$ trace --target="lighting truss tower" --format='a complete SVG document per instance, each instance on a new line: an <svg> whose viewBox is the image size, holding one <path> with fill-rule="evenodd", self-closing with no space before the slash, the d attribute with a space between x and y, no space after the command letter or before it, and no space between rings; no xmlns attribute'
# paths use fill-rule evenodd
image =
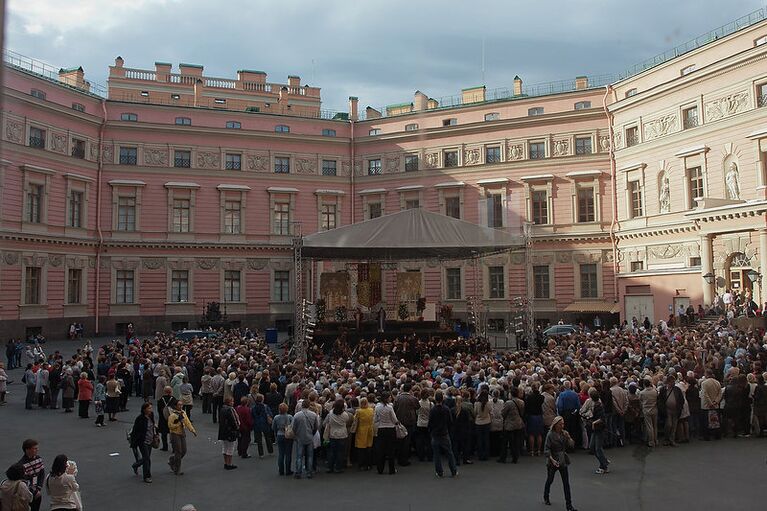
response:
<svg viewBox="0 0 767 511"><path fill-rule="evenodd" d="M523 237L525 249L524 256L525 266L526 302L526 323L527 337L529 342L533 341L535 330L534 305L534 291L533 262L532 253L533 249L532 230L532 223L526 221L523 225Z"/></svg>
<svg viewBox="0 0 767 511"><path fill-rule="evenodd" d="M305 325L304 320L303 277L302 252L303 240L299 230L298 235L293 238L294 264L294 288L293 292L294 314L294 324L292 344L291 348L294 354L297 359L305 359L307 351L307 341L305 335Z"/></svg>

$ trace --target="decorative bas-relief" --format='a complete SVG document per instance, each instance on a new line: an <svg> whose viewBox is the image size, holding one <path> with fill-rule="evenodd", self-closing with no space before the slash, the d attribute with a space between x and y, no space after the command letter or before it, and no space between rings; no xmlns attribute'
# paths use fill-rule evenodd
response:
<svg viewBox="0 0 767 511"><path fill-rule="evenodd" d="M427 153L425 159L425 166L428 168L435 168L438 166L439 162L439 153Z"/></svg>
<svg viewBox="0 0 767 511"><path fill-rule="evenodd" d="M343 161L341 162L340 163L340 169L337 171L339 176L350 176L351 172L351 162L349 161Z"/></svg>
<svg viewBox="0 0 767 511"><path fill-rule="evenodd" d="M316 174L316 160L309 158L295 158L295 169L298 174Z"/></svg>
<svg viewBox="0 0 767 511"><path fill-rule="evenodd" d="M158 149L144 148L144 161L145 165L152 166L168 166L168 151L163 149Z"/></svg>
<svg viewBox="0 0 767 511"><path fill-rule="evenodd" d="M64 256L60 254L49 254L48 257L48 262L51 267L59 267L63 264L64 260Z"/></svg>
<svg viewBox="0 0 767 511"><path fill-rule="evenodd" d="M473 149L468 149L464 151L464 161L465 165L475 165L480 163L480 158L481 154L479 148L471 148Z"/></svg>
<svg viewBox="0 0 767 511"><path fill-rule="evenodd" d="M748 91L740 91L707 103L705 105L705 113L707 121L713 121L724 118L742 111L748 107L749 99L749 95Z"/></svg>
<svg viewBox="0 0 767 511"><path fill-rule="evenodd" d="M670 114L656 119L645 122L644 127L644 140L649 141L667 135L677 129L677 116L674 114Z"/></svg>
<svg viewBox="0 0 767 511"><path fill-rule="evenodd" d="M61 153L66 153L67 138L65 134L61 133L53 133L51 140L52 144L51 145L51 149L56 152Z"/></svg>
<svg viewBox="0 0 767 511"><path fill-rule="evenodd" d="M219 153L213 152L197 152L197 166L200 168L206 168L217 169L221 167L219 161L220 157Z"/></svg>
<svg viewBox="0 0 767 511"><path fill-rule="evenodd" d="M5 134L8 141L16 143L22 143L23 125L20 123L11 119L7 119L6 123L6 127Z"/></svg>
<svg viewBox="0 0 767 511"><path fill-rule="evenodd" d="M399 171L400 163L400 157L387 157L385 160L385 173L395 173Z"/></svg>
<svg viewBox="0 0 767 511"><path fill-rule="evenodd" d="M562 139L553 141L554 156L567 156L569 153L569 141L564 139Z"/></svg>
<svg viewBox="0 0 767 511"><path fill-rule="evenodd" d="M93 160L97 160L98 158L98 144L91 142L90 147L90 159Z"/></svg>
<svg viewBox="0 0 767 511"><path fill-rule="evenodd" d="M658 246L648 247L648 255L653 259L670 259L685 254L685 249L684 245L678 244L667 244Z"/></svg>
<svg viewBox="0 0 767 511"><path fill-rule="evenodd" d="M4 252L3 255L3 260L6 265L11 266L16 265L19 261L20 256L18 252Z"/></svg>
<svg viewBox="0 0 767 511"><path fill-rule="evenodd" d="M103 148L102 161L104 163L110 163L110 164L114 162L114 147L110 144L104 144Z"/></svg>
<svg viewBox="0 0 767 511"><path fill-rule="evenodd" d="M211 270L217 268L218 264L218 259L212 258L197 258L196 263L198 268L204 270Z"/></svg>
<svg viewBox="0 0 767 511"><path fill-rule="evenodd" d="M266 154L251 154L246 157L247 164L249 169L258 172L264 172L268 171L269 167L269 156Z"/></svg>
<svg viewBox="0 0 767 511"><path fill-rule="evenodd" d="M601 152L608 152L610 148L610 143L609 136L600 136L599 139L599 145Z"/></svg>
<svg viewBox="0 0 767 511"><path fill-rule="evenodd" d="M508 150L508 160L519 160L523 159L524 155L524 147L520 144L516 144L510 146Z"/></svg>
<svg viewBox="0 0 767 511"><path fill-rule="evenodd" d="M164 269L165 265L165 258L142 258L142 268L149 270L155 270Z"/></svg>
<svg viewBox="0 0 767 511"><path fill-rule="evenodd" d="M269 261L267 258L251 258L247 260L248 269L253 270L262 270L266 268Z"/></svg>

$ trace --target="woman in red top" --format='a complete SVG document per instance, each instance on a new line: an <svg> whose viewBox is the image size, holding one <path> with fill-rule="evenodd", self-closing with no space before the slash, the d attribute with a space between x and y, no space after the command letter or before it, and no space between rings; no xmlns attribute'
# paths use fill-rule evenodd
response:
<svg viewBox="0 0 767 511"><path fill-rule="evenodd" d="M234 408L240 419L240 435L238 441L238 453L241 458L249 458L248 451L251 436L250 435L253 428L253 420L250 407L248 405L248 397L244 395L241 399L241 404Z"/></svg>
<svg viewBox="0 0 767 511"><path fill-rule="evenodd" d="M87 373L82 372L77 383L78 389L79 417L84 418L89 418L89 409L90 401L92 400L94 387L91 381L88 380Z"/></svg>

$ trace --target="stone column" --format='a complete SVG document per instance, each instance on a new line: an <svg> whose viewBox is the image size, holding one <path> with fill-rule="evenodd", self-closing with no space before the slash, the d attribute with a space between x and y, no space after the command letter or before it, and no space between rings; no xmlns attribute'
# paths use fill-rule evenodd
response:
<svg viewBox="0 0 767 511"><path fill-rule="evenodd" d="M767 228L761 228L759 231L759 271L761 275L759 290L760 294L760 302L758 302L761 306L765 301L765 291L767 291Z"/></svg>
<svg viewBox="0 0 767 511"><path fill-rule="evenodd" d="M713 289L714 283L710 284L705 281L702 277L709 273L713 273L713 250L712 239L713 237L710 233L705 235L701 236L700 246L701 266L701 274L703 290L703 299L704 305L711 305L713 301L714 295Z"/></svg>

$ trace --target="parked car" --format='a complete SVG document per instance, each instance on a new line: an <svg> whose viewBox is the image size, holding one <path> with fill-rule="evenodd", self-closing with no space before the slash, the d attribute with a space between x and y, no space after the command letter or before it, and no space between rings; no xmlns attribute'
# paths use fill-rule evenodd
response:
<svg viewBox="0 0 767 511"><path fill-rule="evenodd" d="M175 333L175 337L180 340L189 341L196 337L196 338L201 339L205 338L212 339L216 339L220 336L218 332L213 331L195 330L182 330Z"/></svg>
<svg viewBox="0 0 767 511"><path fill-rule="evenodd" d="M550 327L543 331L544 336L547 337L563 335L568 335L576 332L579 330L576 326L568 324L558 324Z"/></svg>

